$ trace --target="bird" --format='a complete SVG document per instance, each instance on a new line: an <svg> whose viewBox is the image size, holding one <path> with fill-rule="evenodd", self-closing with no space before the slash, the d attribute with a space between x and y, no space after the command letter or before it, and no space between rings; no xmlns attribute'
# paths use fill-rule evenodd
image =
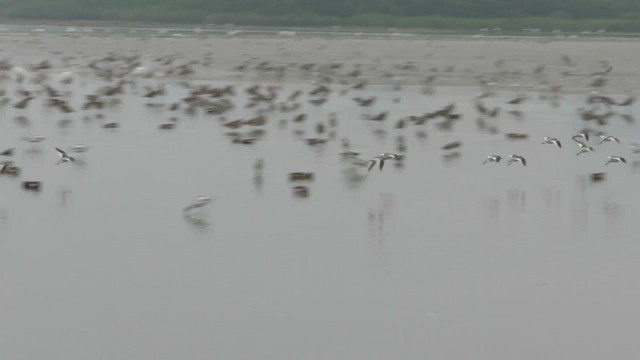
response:
<svg viewBox="0 0 640 360"><path fill-rule="evenodd" d="M569 66L573 66L574 64L571 58L567 55L563 55L562 59L564 64L564 65Z"/></svg>
<svg viewBox="0 0 640 360"><path fill-rule="evenodd" d="M589 137L588 133L584 132L582 132L573 136L572 139L573 140L577 142L581 142L578 139L582 138L583 140L588 142L589 141Z"/></svg>
<svg viewBox="0 0 640 360"><path fill-rule="evenodd" d="M23 137L23 141L24 140L31 143L38 143L43 141L47 138L46 137L39 135L33 135L35 136Z"/></svg>
<svg viewBox="0 0 640 360"><path fill-rule="evenodd" d="M605 142L616 141L614 142L620 143L620 141L617 137L608 135L601 135L599 144L601 144Z"/></svg>
<svg viewBox="0 0 640 360"><path fill-rule="evenodd" d="M1 152L0 151L0 156L12 156L14 153L15 148L10 148L5 150Z"/></svg>
<svg viewBox="0 0 640 360"><path fill-rule="evenodd" d="M579 152L575 155L579 155L583 153L595 151L594 150L592 147L588 146L585 144L578 141L576 141L580 148Z"/></svg>
<svg viewBox="0 0 640 360"><path fill-rule="evenodd" d="M77 144L75 145L74 145L70 148L72 152L81 153L83 153L89 150L89 146L85 144Z"/></svg>
<svg viewBox="0 0 640 360"><path fill-rule="evenodd" d="M7 170L9 167L13 166L13 161L2 161L4 162L0 162L0 174L4 174Z"/></svg>
<svg viewBox="0 0 640 360"><path fill-rule="evenodd" d="M380 172L383 168L385 159L386 160L397 160L401 158L401 156L397 154L385 153L383 153L379 155L370 160L369 161L370 164L368 170L369 172L373 168L377 160L378 164L379 162L379 166Z"/></svg>
<svg viewBox="0 0 640 360"><path fill-rule="evenodd" d="M350 164L357 167L368 167L371 163L371 161L370 160L366 160L358 156L348 158L350 159Z"/></svg>
<svg viewBox="0 0 640 360"><path fill-rule="evenodd" d="M489 162L494 162L498 163L501 161L502 157L503 156L497 155L489 155L485 161L484 160L483 165Z"/></svg>
<svg viewBox="0 0 640 360"><path fill-rule="evenodd" d="M55 164L57 165L66 162L74 162L75 160L75 158L67 155L66 152L56 147L57 148L55 148L58 153L60 157L59 161Z"/></svg>
<svg viewBox="0 0 640 360"><path fill-rule="evenodd" d="M207 205L213 201L214 201L214 198L210 196L199 196L194 199L192 203L187 206L182 211L187 212L193 209L200 208Z"/></svg>
<svg viewBox="0 0 640 360"><path fill-rule="evenodd" d="M580 155L580 154L594 151L592 147L586 146L582 148L581 147L578 153L575 155Z"/></svg>
<svg viewBox="0 0 640 360"><path fill-rule="evenodd" d="M356 157L360 155L360 152L349 150L346 151L338 153L345 158L349 158Z"/></svg>
<svg viewBox="0 0 640 360"><path fill-rule="evenodd" d="M540 144L553 144L560 148L562 147L561 144L561 143L557 138L545 137L544 136L543 142Z"/></svg>
<svg viewBox="0 0 640 360"><path fill-rule="evenodd" d="M610 163L618 162L619 163L627 163L626 159L624 157L616 156L609 156L608 159L608 161L604 164L607 165Z"/></svg>
<svg viewBox="0 0 640 360"><path fill-rule="evenodd" d="M507 165L511 165L511 163L515 162L519 162L524 166L526 166L526 160L524 157L514 154L510 154L509 157L507 164Z"/></svg>

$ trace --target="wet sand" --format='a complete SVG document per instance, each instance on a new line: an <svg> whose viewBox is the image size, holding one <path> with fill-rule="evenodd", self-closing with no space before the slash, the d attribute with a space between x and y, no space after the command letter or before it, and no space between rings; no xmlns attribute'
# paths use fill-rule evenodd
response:
<svg viewBox="0 0 640 360"><path fill-rule="evenodd" d="M19 36L2 35L3 53L19 62L40 61L53 51L61 55L81 56L99 58L113 52L142 55L145 65L152 66L154 57L173 55L183 56L187 59L200 60L207 55L211 60L210 66L197 72L193 78L207 80L226 80L238 78L231 70L244 61L255 59L269 62L273 65L291 65L309 63L342 63L346 68L361 63L363 73L375 83L387 83L394 80L381 75L383 69L390 69L395 65L409 63L415 64L419 71L407 71L396 74L406 84L418 84L428 75L438 75L438 85L476 86L478 77L497 75L497 85L519 89L535 89L539 82L533 71L540 65L545 65L541 75L553 83L561 83L567 90L584 91L592 74L603 70L603 61L615 67L611 75L610 90L617 93L633 91L638 85L639 71L636 65L638 40L633 38L515 37L478 36L412 35L408 41L399 35L371 36L349 36L349 34L291 35L271 36L238 32L229 35L203 36L183 31L164 32L153 36L136 37L134 33L113 37L103 30L100 36L73 33L69 34L46 34L27 32ZM569 56L574 64L568 67L562 60L563 55ZM297 81L295 73L289 71L287 81ZM496 66L496 61L503 61L502 66Z"/></svg>

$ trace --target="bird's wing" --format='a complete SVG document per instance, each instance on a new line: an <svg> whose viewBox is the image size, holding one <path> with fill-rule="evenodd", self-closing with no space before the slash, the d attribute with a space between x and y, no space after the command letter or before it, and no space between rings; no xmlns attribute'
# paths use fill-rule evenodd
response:
<svg viewBox="0 0 640 360"><path fill-rule="evenodd" d="M57 152L58 152L61 157L63 157L67 156L66 152L62 150L61 149L56 147L57 148L55 148Z"/></svg>
<svg viewBox="0 0 640 360"><path fill-rule="evenodd" d="M375 160L369 160L369 164L370 162L368 169L368 171L372 171L370 170L374 167L375 163Z"/></svg>

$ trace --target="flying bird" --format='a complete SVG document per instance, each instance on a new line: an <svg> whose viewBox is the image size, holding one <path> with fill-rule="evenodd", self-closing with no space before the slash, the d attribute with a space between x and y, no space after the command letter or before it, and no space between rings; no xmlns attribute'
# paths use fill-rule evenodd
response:
<svg viewBox="0 0 640 360"><path fill-rule="evenodd" d="M483 165L490 162L494 162L498 163L501 161L502 157L499 155L489 155L485 161L484 160Z"/></svg>
<svg viewBox="0 0 640 360"><path fill-rule="evenodd" d="M510 165L515 162L519 162L524 166L526 166L526 160L524 157L514 154L510 154L509 157L507 164L508 165Z"/></svg>
<svg viewBox="0 0 640 360"><path fill-rule="evenodd" d="M543 142L540 144L551 144L555 145L560 148L562 147L561 144L561 143L557 138L545 137L544 136Z"/></svg>
<svg viewBox="0 0 640 360"><path fill-rule="evenodd" d="M193 209L200 208L205 206L214 201L214 198L210 196L199 196L194 199L192 203L187 206L182 211L187 212Z"/></svg>
<svg viewBox="0 0 640 360"><path fill-rule="evenodd" d="M59 161L55 164L57 165L66 162L74 162L75 160L75 158L67 155L66 152L56 147L57 148L55 148L58 153L60 157Z"/></svg>
<svg viewBox="0 0 640 360"><path fill-rule="evenodd" d="M595 150L591 147L579 141L575 140L580 149L579 148L579 152L575 155L580 155L580 154L594 151Z"/></svg>
<svg viewBox="0 0 640 360"><path fill-rule="evenodd" d="M369 172L375 165L376 161L378 162L380 171L383 169L385 159L386 160L397 160L401 158L401 156L397 154L385 153L383 153L379 155L370 160L369 161L370 164L368 170Z"/></svg>
<svg viewBox="0 0 640 360"><path fill-rule="evenodd" d="M584 132L582 132L573 136L572 139L577 142L580 142L579 139L582 139L587 142L589 141L589 137L588 133Z"/></svg>
<svg viewBox="0 0 640 360"><path fill-rule="evenodd" d="M614 141L618 143L620 143L620 141L617 137L608 135L601 135L599 144L601 144L605 142L609 142Z"/></svg>
<svg viewBox="0 0 640 360"><path fill-rule="evenodd" d="M619 163L627 163L626 159L624 157L616 156L609 156L608 159L608 161L604 164L607 165L610 163L618 162Z"/></svg>

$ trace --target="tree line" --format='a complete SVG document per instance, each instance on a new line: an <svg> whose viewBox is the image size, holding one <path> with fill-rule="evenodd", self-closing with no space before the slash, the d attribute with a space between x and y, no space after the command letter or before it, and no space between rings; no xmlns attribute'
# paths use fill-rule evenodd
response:
<svg viewBox="0 0 640 360"><path fill-rule="evenodd" d="M582 22L586 19L616 19L628 25L640 20L640 0L635 0L0 0L0 16L7 18L19 18L109 20L131 20L185 22L206 22L230 20L261 25L367 25L404 25L403 18L410 24L445 22L449 19L470 19L469 24L483 24L473 20L500 19L541 18L566 20L569 24Z"/></svg>

